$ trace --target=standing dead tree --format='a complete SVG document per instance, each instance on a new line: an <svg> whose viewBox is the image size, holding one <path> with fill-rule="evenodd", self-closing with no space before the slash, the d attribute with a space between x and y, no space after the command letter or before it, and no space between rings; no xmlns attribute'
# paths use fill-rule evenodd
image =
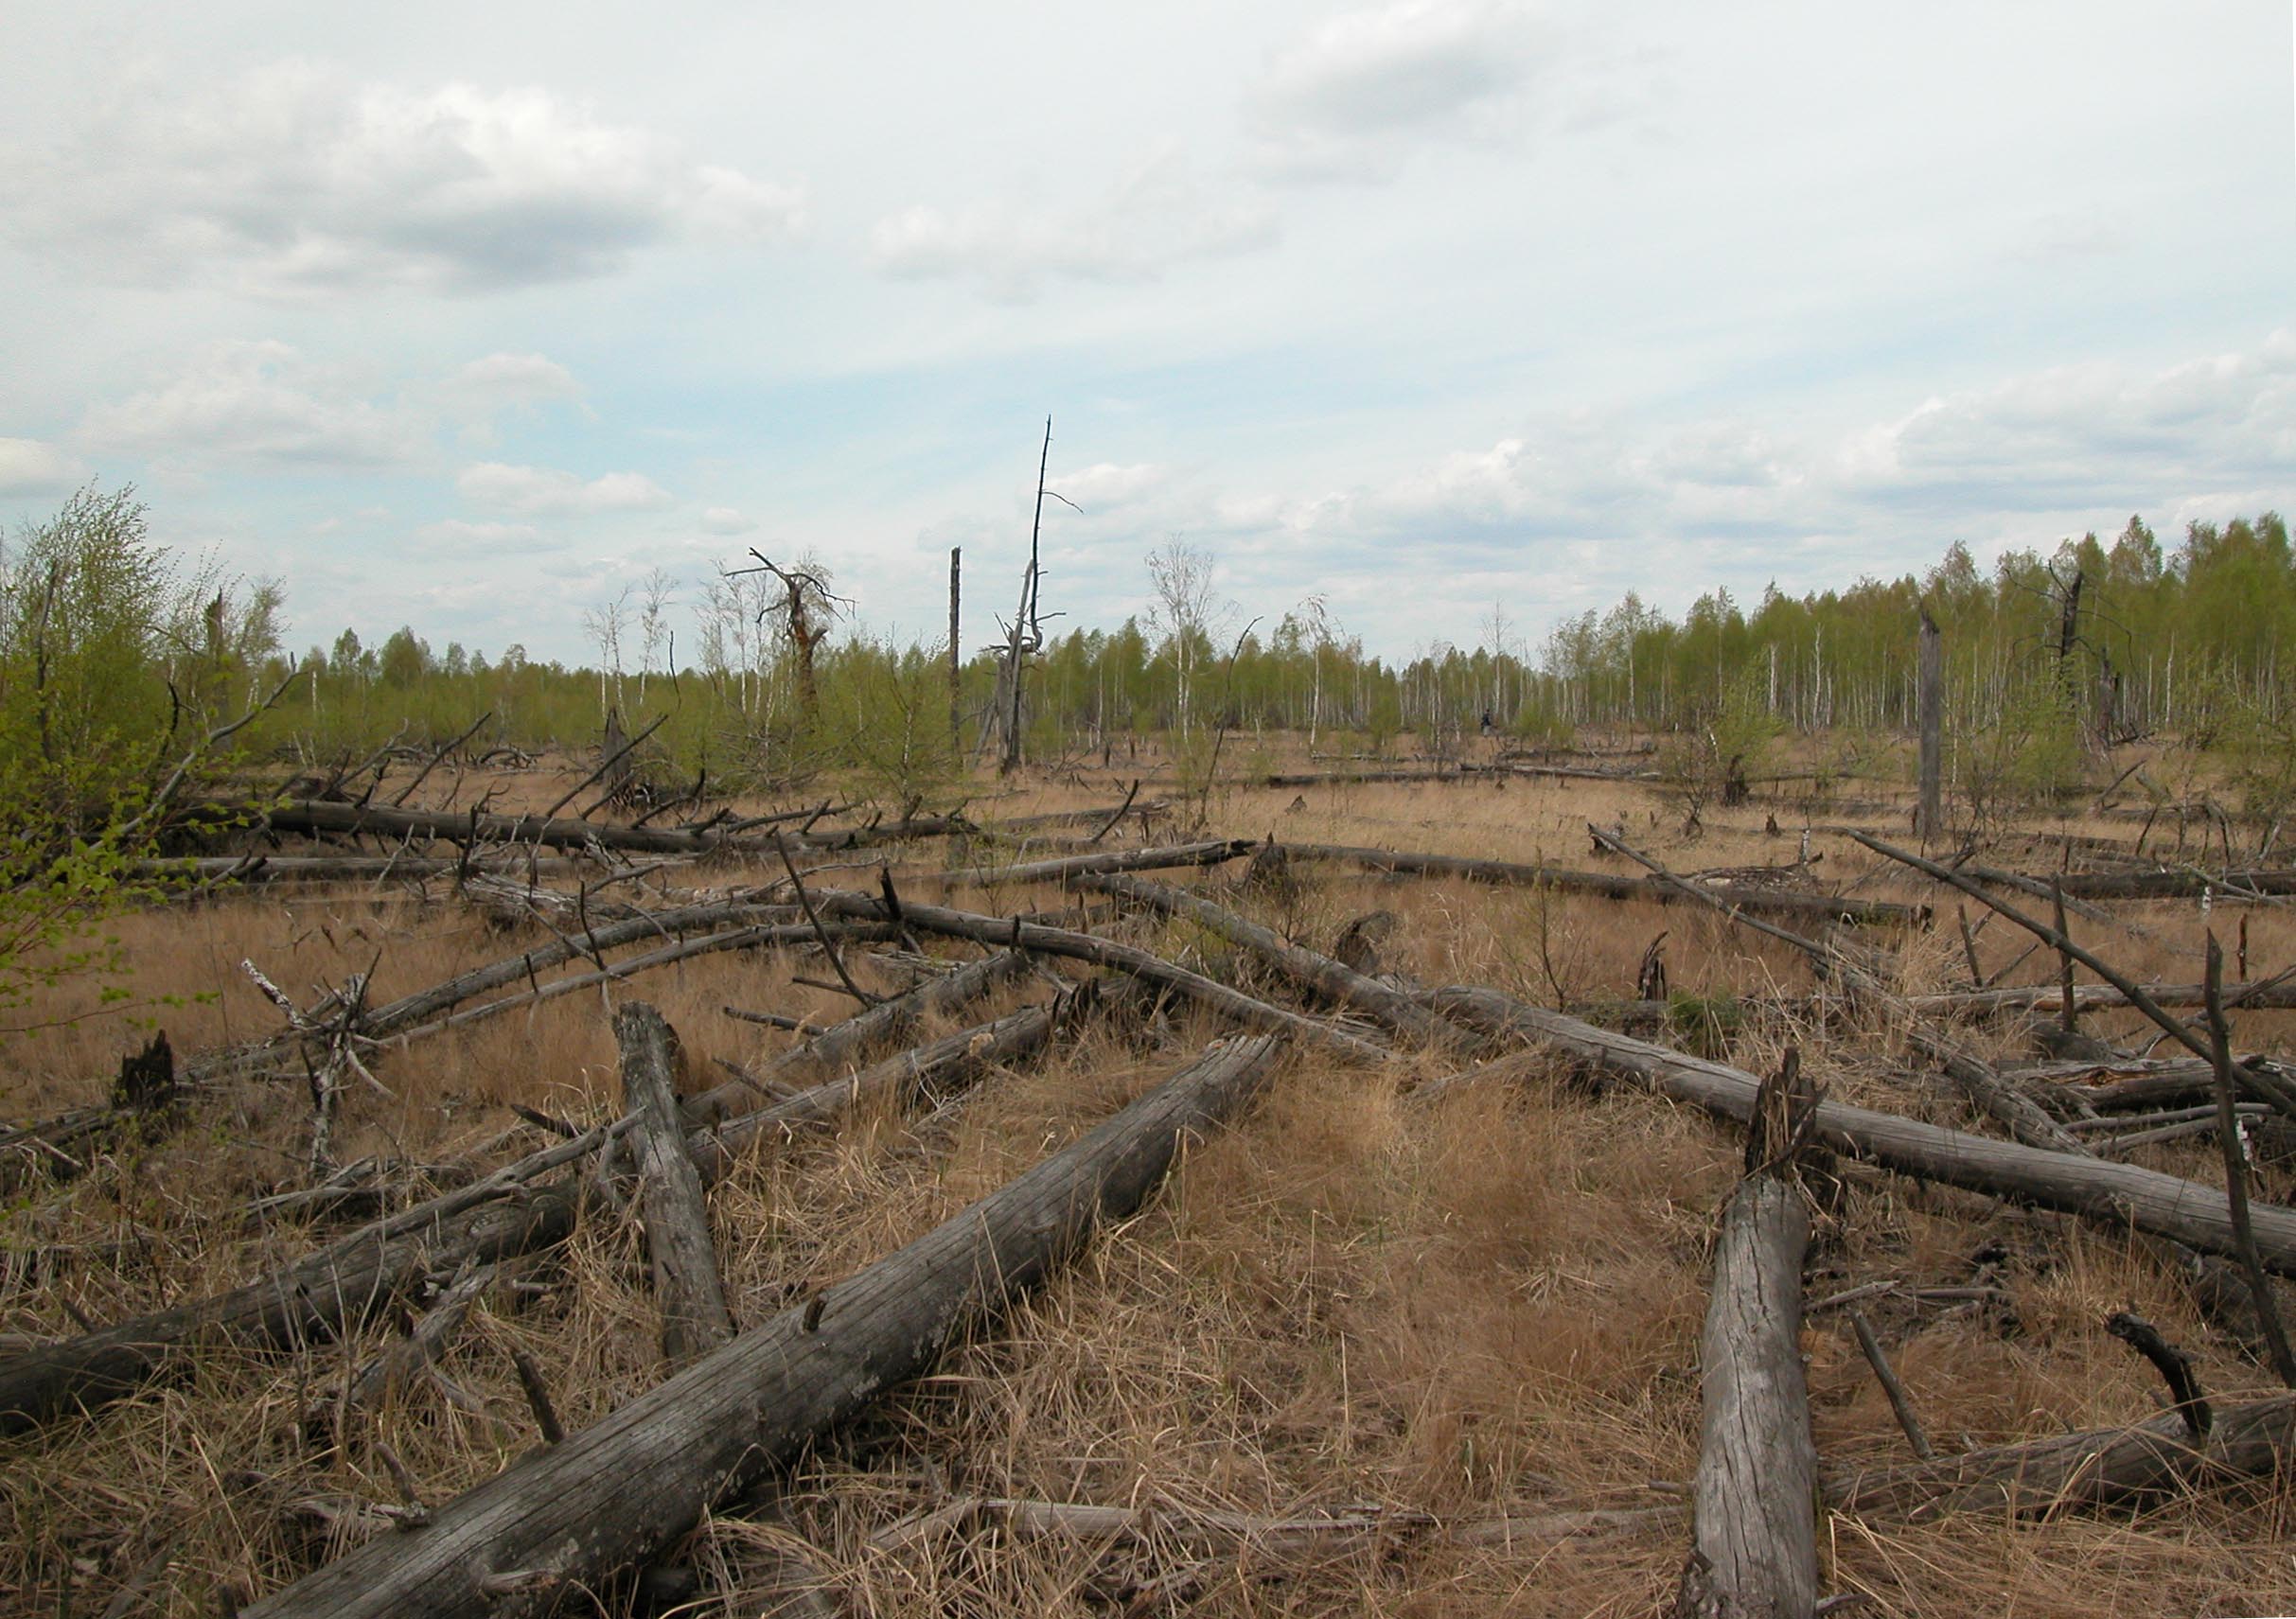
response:
<svg viewBox="0 0 2296 1619"><path fill-rule="evenodd" d="M1001 737L999 774L1008 774L1021 764L1027 661L1042 649L1044 642L1040 596L1041 580L1040 547L1043 508L1047 495L1074 508L1073 503L1046 486L1052 422L1048 415L1042 447L1032 529L1030 556L1024 573L1016 615L1005 627L1005 642L992 649L998 658L997 683L988 714L981 728L975 764L985 756L993 737ZM952 644L954 633L954 613L952 609Z"/></svg>
<svg viewBox="0 0 2296 1619"><path fill-rule="evenodd" d="M801 719L809 728L817 715L819 697L815 650L828 635L839 610L852 607L851 600L830 590L826 572L817 565L802 564L786 569L754 548L750 549L759 567L726 571L727 579L764 572L772 576L782 588L782 598L760 608L759 622L776 618L794 656Z"/></svg>

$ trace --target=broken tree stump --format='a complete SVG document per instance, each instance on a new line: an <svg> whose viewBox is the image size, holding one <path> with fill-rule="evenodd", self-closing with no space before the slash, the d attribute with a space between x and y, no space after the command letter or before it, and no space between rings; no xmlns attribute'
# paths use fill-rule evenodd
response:
<svg viewBox="0 0 2296 1619"><path fill-rule="evenodd" d="M686 1148L675 1086L677 1037L656 1010L642 1001L619 1008L614 1017L627 1105L635 1118L631 1139L665 1361L673 1369L726 1343L735 1332L725 1303L701 1179Z"/></svg>
<svg viewBox="0 0 2296 1619"><path fill-rule="evenodd" d="M1818 1594L1814 1499L1816 1462L1800 1347L1802 1276L1810 1224L1794 1162L1815 1115L1819 1093L1800 1084L1798 1050L1789 1046L1780 1073L1762 1082L1750 1122L1745 1172L1724 1205L1716 1251L1714 1282L1701 1346L1702 1443L1693 1487L1693 1548L1675 1612L1705 1619L1808 1619Z"/></svg>
<svg viewBox="0 0 2296 1619"><path fill-rule="evenodd" d="M1278 1047L1271 1037L1219 1043L1164 1083L1055 1155L874 1266L759 1326L597 1423L438 1508L422 1533L380 1538L245 1610L249 1619L344 1619L418 1612L443 1619L477 1619L537 1610L642 1559L683 1532L712 1503L734 1494L856 1415L885 1391L927 1371L951 1345L987 1326L1078 1251L1100 1221L1132 1213L1157 1187L1185 1140L1225 1121L1251 1097Z"/></svg>

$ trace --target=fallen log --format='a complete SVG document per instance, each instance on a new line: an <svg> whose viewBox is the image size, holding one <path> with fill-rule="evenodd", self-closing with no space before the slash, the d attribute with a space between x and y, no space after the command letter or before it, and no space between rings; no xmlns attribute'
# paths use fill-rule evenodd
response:
<svg viewBox="0 0 2296 1619"><path fill-rule="evenodd" d="M1184 1140L1226 1120L1251 1096L1277 1044L1265 1037L1221 1044L1080 1140L881 1262L760 1326L598 1422L438 1508L422 1533L380 1538L245 1610L251 1619L422 1613L443 1619L534 1610L640 1560L686 1530L704 1509L788 1461L890 1389L927 1370L949 1346L987 1326L1078 1251L1100 1221L1132 1213L1157 1185Z"/></svg>
<svg viewBox="0 0 2296 1619"><path fill-rule="evenodd" d="M1257 846L1251 839L1223 839L1180 845L1068 856L1000 867L979 867L927 875L949 887L975 887L1062 881L1091 873L1115 873L1152 870L1215 865L1250 853Z"/></svg>
<svg viewBox="0 0 2296 1619"><path fill-rule="evenodd" d="M2296 895L2296 869L2237 869L2216 872L2189 867L2116 872L2055 872L2044 879L1964 862L1954 869L1979 882L2046 897L2053 887L2069 897L2086 899L2142 899L2223 897Z"/></svg>
<svg viewBox="0 0 2296 1619"><path fill-rule="evenodd" d="M1122 971L1171 991L1255 1029L1294 1034L1330 1052L1371 1063L1385 1063L1391 1054L1383 1047L1324 1021L1281 1009L1188 970L1139 947L1084 933L1015 918L999 918L903 901L898 920L916 930L1083 960ZM830 890L816 897L824 914L869 921L889 920L892 914L878 897L844 890Z"/></svg>
<svg viewBox="0 0 2296 1619"><path fill-rule="evenodd" d="M1457 878L1494 884L1545 887L1557 891L1662 904L1678 897L1677 891L1653 879L1476 858L1386 851L1373 848L1314 844L1282 845L1290 858L1348 862L1380 872ZM1878 900L1847 899L1743 885L1716 886L1709 891L1721 904L1733 909L1846 924L1918 924L1928 920L1928 908Z"/></svg>
<svg viewBox="0 0 2296 1619"><path fill-rule="evenodd" d="M804 1077L842 1072L868 1048L910 1029L927 1017L955 1010L1017 976L1027 966L1024 956L1002 949L872 1007L780 1054L753 1073L746 1071L731 1082L684 1100L682 1106L690 1124L704 1126L754 1107L761 1097L770 1101L775 1088Z"/></svg>
<svg viewBox="0 0 2296 1619"><path fill-rule="evenodd" d="M1990 1015L2054 1006L2060 1000L2060 986L2053 983L1909 995L1906 1003L1918 1011ZM2223 994L2228 1009L2296 1010L2296 978L2284 975L2276 978L2224 985ZM2134 987L2156 1006L2184 1010L2205 1005L2205 986L2196 983L2142 983ZM2076 1009L2084 1011L2134 1005L2128 994L2111 983L2076 984L2074 994Z"/></svg>
<svg viewBox="0 0 2296 1619"><path fill-rule="evenodd" d="M674 1369L723 1345L734 1336L734 1326L724 1298L700 1174L687 1150L675 1090L676 1036L657 1011L642 1001L618 1008L612 1021L620 1051L626 1103L634 1118L631 1142L665 1363Z"/></svg>
<svg viewBox="0 0 2296 1619"><path fill-rule="evenodd" d="M2296 1457L2296 1396L2283 1395L2229 1406L2217 1405L2207 1436L2196 1447L2183 1416L2173 1410L2132 1425L2086 1431L1981 1450L1927 1463L1837 1469L1825 1483L1826 1501L1833 1510L1860 1517L1926 1520L1954 1512L2005 1510L2015 1515L2051 1515L2067 1509L2152 1504L2192 1489L2280 1476Z"/></svg>
<svg viewBox="0 0 2296 1619"><path fill-rule="evenodd" d="M2230 1258L2238 1254L2224 1191L2154 1170L1979 1136L1830 1100L1816 1110L1815 1138L1838 1152L1907 1175L2024 1204L2072 1213L2110 1227L2137 1229ZM1449 988L1429 993L1428 1005L1485 1031L1559 1049L1597 1070L1741 1125L1752 1115L1758 1081L1743 1071L1598 1028L1486 988ZM2264 1205L2252 1209L2260 1257L2269 1270L2296 1277L2296 1210Z"/></svg>
<svg viewBox="0 0 2296 1619"><path fill-rule="evenodd" d="M407 1293L435 1271L490 1264L556 1245L570 1236L596 1188L592 1178L578 1170L547 1181L542 1178L623 1138L635 1120L627 1117L540 1151L465 1188L362 1228L231 1293L181 1304L93 1332L0 1359L0 1435L28 1431L75 1411L88 1412L186 1368L197 1346L212 1337L261 1347L289 1348L335 1337ZM747 1119L735 1118L688 1136L688 1150L706 1182L724 1174L740 1152L839 1117L857 1091L873 1095L882 1084L868 1075L807 1092ZM1050 1031L1050 1016L1035 1025L999 1020L877 1066L908 1083L939 1080L962 1065L1007 1059Z"/></svg>
<svg viewBox="0 0 2296 1619"><path fill-rule="evenodd" d="M1454 1046L1459 1044L1457 1028L1431 1012L1409 996L1325 956L1297 944L1223 906L1182 889L1128 876L1095 873L1071 878L1072 885L1110 895L1163 914L1186 917L1251 952L1300 984L1337 1004L1352 1007L1406 1039L1424 1045Z"/></svg>
<svg viewBox="0 0 2296 1619"><path fill-rule="evenodd" d="M161 882L243 883L360 881L387 877L425 879L455 875L463 871L561 876L597 870L593 862L564 856L534 857L521 853L480 855L469 859L403 855L290 855L256 853L241 856L162 857L132 861L130 870L137 879Z"/></svg>
<svg viewBox="0 0 2296 1619"><path fill-rule="evenodd" d="M594 847L652 853L699 855L722 852L772 853L774 843L715 830L600 825L574 817L506 816L478 812L431 811L303 799L274 805L208 805L191 813L194 819L210 824L252 825L274 834L315 836L368 834L394 839L425 838L468 846L503 844L580 849ZM874 826L783 835L791 849L839 850L974 831L971 823L955 817L916 817Z"/></svg>
<svg viewBox="0 0 2296 1619"><path fill-rule="evenodd" d="M1790 1046L1781 1074L1762 1085L1749 1128L1745 1173L1724 1205L1716 1249L1713 1286L1701 1346L1702 1440L1693 1487L1693 1551L1674 1612L1724 1619L1766 1619L1810 1614L1816 1601L1818 1570L1813 1500L1817 1468L1799 1340L1809 1220L1794 1161L1818 1093L1798 1087L1798 1052Z"/></svg>

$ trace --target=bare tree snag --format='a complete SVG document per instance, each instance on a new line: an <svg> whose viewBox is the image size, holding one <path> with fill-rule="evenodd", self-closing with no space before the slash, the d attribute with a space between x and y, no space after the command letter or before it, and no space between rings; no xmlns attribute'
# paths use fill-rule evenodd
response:
<svg viewBox="0 0 2296 1619"><path fill-rule="evenodd" d="M1353 1007L1404 1038L1424 1045L1454 1046L1460 1044L1457 1029L1410 997L1333 959L1297 944L1223 906L1178 889L1128 876L1095 874L1073 878L1075 885L1166 914L1186 917L1251 952L1301 985L1337 1004Z"/></svg>
<svg viewBox="0 0 2296 1619"><path fill-rule="evenodd" d="M950 551L948 593L949 622L946 660L947 667L948 734L952 760L962 760L962 647L960 620L962 547L952 547Z"/></svg>
<svg viewBox="0 0 2296 1619"><path fill-rule="evenodd" d="M1386 1062L1391 1054L1382 1047L1323 1021L1280 1008L1188 970L1142 949L1096 936L1014 918L998 918L910 902L902 906L902 919L915 930L1083 960L1125 972L1181 995L1254 1029L1293 1034L1328 1052L1373 1064ZM841 889L816 896L827 915L876 921L887 914L881 899Z"/></svg>
<svg viewBox="0 0 2296 1619"><path fill-rule="evenodd" d="M1466 857L1393 852L1371 848L1311 844L1286 844L1283 849L1291 858L1345 861L1374 871L1414 875L1454 877L1487 883L1547 888L1559 892L1666 904L1680 891L1658 882L1623 875ZM1832 897L1740 885L1699 886L1726 906L1736 910L1853 924L1912 924L1927 921L1927 908L1881 901Z"/></svg>
<svg viewBox="0 0 2296 1619"><path fill-rule="evenodd" d="M1916 834L1925 846L1944 835L1942 812L1942 739L1943 680L1941 634L1926 604L1920 607L1917 663L1918 747L1918 803L1916 815Z"/></svg>
<svg viewBox="0 0 2296 1619"><path fill-rule="evenodd" d="M665 1361L675 1369L733 1337L734 1327L724 1299L701 1178L686 1150L675 1088L676 1035L655 1009L643 1002L628 1002L616 1012L613 1022L620 1051L626 1103L635 1120L631 1137Z"/></svg>
<svg viewBox="0 0 2296 1619"><path fill-rule="evenodd" d="M1185 1140L1223 1122L1251 1097L1277 1047L1271 1038L1219 1044L1163 1084L1070 1146L914 1242L801 1308L782 1312L602 1420L437 1509L423 1533L378 1539L246 1610L249 1619L420 1613L460 1619L536 1610L567 1588L594 1586L681 1535L709 1505L739 1491L865 1408L880 1394L927 1371L949 1346L994 1324L1011 1301L1039 1285L1078 1251L1100 1221L1132 1213L1157 1187ZM500 1582L510 1571L534 1577L506 1593Z"/></svg>
<svg viewBox="0 0 2296 1619"><path fill-rule="evenodd" d="M2149 1170L1983 1137L1829 1100L1816 1110L1816 1139L1839 1152L1916 1178L2075 1214L2112 1228L2139 1230L2232 1258L2237 1252L2227 1199L2219 1190ZM1740 1124L1750 1117L1759 1082L1740 1070L1604 1029L1489 989L1449 988L1429 993L1429 1005L1475 1028L1557 1049L1601 1072ZM2296 1276L2296 1211L2270 1205L2252 1209L2261 1261L2276 1274Z"/></svg>
<svg viewBox="0 0 2296 1619"><path fill-rule="evenodd" d="M1798 1050L1789 1046L1781 1073L1761 1082L1750 1122L1746 1172L1725 1204L1716 1251L1715 1276L1701 1348L1702 1445L1693 1486L1693 1547L1675 1613L1715 1619L1801 1619L1812 1612L1818 1591L1813 1497L1817 1469L1799 1341L1809 1219L1794 1163L1819 1099L1817 1091L1800 1087Z"/></svg>

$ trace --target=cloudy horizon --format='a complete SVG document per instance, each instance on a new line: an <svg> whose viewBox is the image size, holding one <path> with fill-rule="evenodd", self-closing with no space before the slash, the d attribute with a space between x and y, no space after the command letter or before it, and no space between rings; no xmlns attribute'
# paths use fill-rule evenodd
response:
<svg viewBox="0 0 2296 1619"><path fill-rule="evenodd" d="M1147 554L1177 537L1212 554L1221 593L1272 619L1312 595L1377 654L1486 639L1495 606L1524 639L1632 590L1675 615L1706 590L1809 591L1925 570L1956 540L1983 558L2146 517L2167 541L2187 522L2290 507L2296 454L2296 127L2287 7L1941 6L1903 14L1802 4L1615 8L1462 0L1084 10L997 8L397 8L363 18L225 0L194 13L34 0L12 25L10 95L0 106L0 290L11 313L0 379L0 525L39 521L86 480L137 485L162 540L285 582L294 647L410 625L432 642L581 660L585 614L660 568L693 604L715 561L818 556L873 632L938 640L949 546L965 548L967 647L989 641L1024 560L1042 423L1053 417L1045 602L1070 625L1111 627L1148 605Z"/></svg>

